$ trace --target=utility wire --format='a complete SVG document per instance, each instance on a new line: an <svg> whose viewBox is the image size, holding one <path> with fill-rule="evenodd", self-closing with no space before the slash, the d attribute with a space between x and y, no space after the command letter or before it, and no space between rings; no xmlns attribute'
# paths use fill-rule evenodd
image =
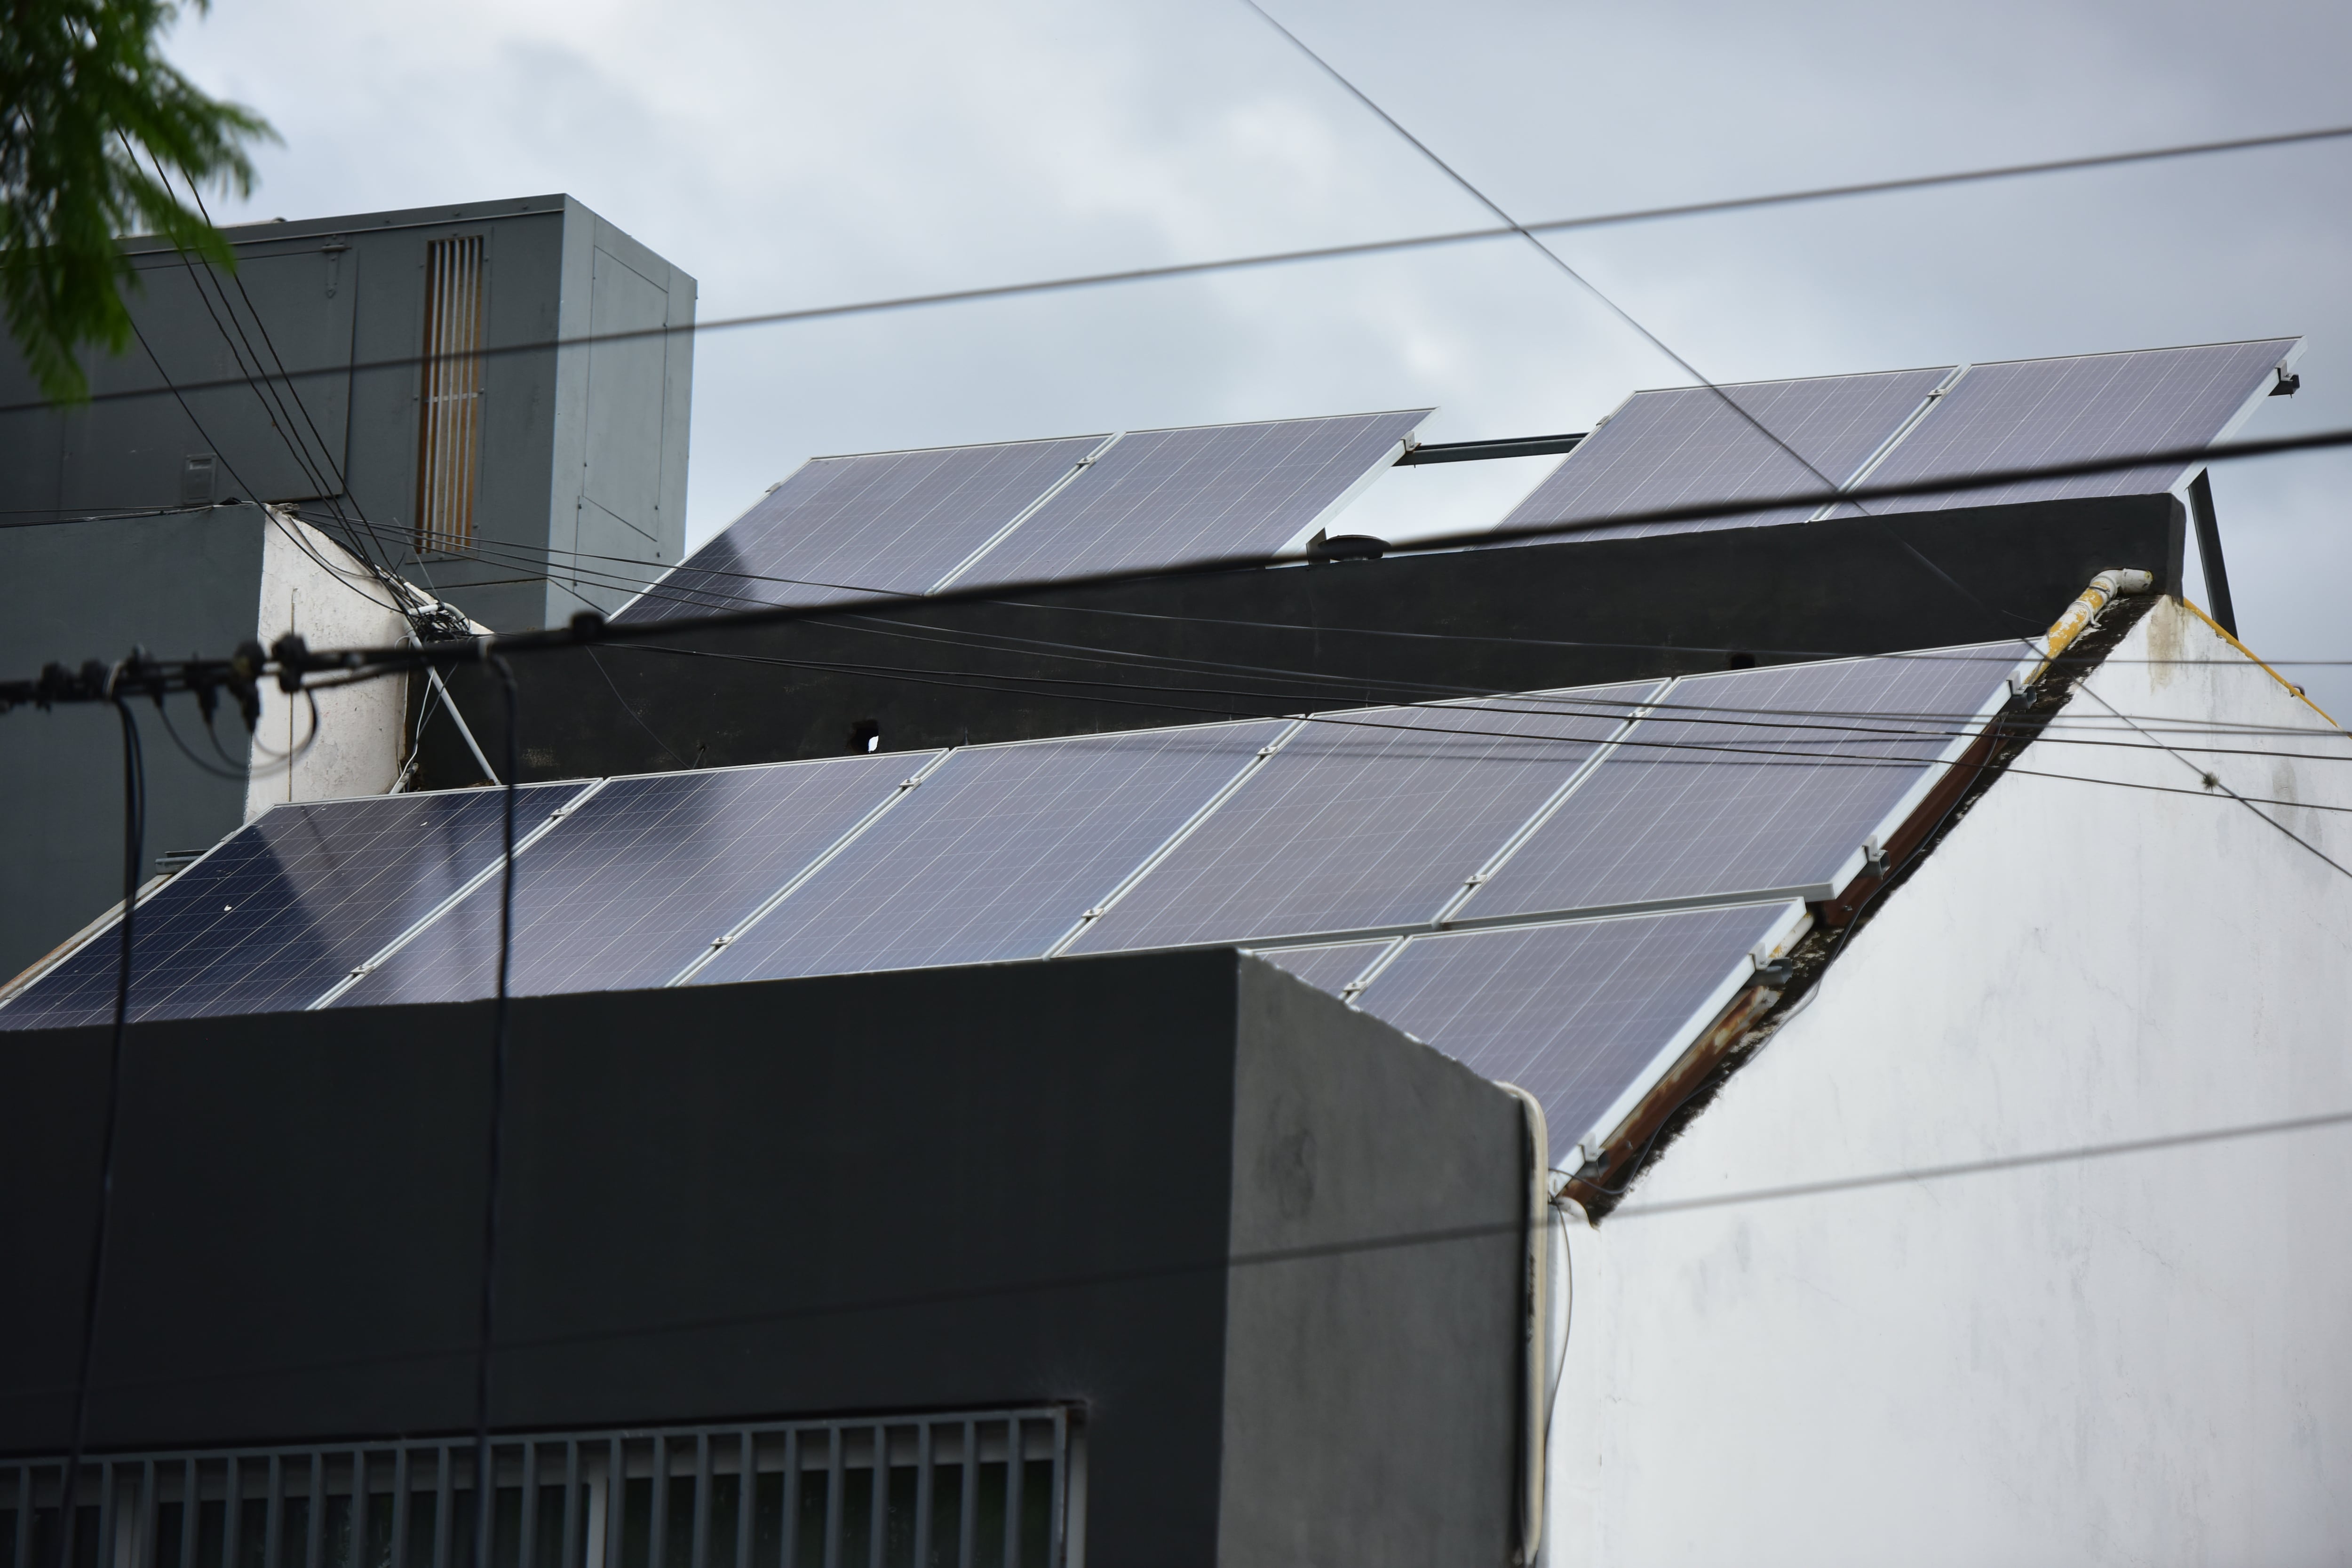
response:
<svg viewBox="0 0 2352 1568"><path fill-rule="evenodd" d="M408 355L310 367L294 374L402 369L445 360L535 353L564 348L899 311L906 310L1456 246L1513 237L1736 212L2230 153L2325 142L2352 137L2352 126L2341 126L1857 183L1380 240L1261 253L1211 260L1147 267L751 314L669 326L541 339L472 351ZM91 394L91 404L157 396L155 388ZM242 384L238 377L186 384L182 390L199 391ZM0 405L0 414L45 409L51 405L39 400Z"/></svg>
<svg viewBox="0 0 2352 1568"><path fill-rule="evenodd" d="M73 1394L69 1452L64 1468L56 1568L73 1563L79 1477L87 1446L89 1399L110 1237L133 956L133 933L143 854L146 805L142 752L137 725L127 699L118 691L111 699L121 722L123 763L123 894L100 1143L97 1210L85 1283Z"/></svg>
<svg viewBox="0 0 2352 1568"><path fill-rule="evenodd" d="M1524 1236L1525 1217L1502 1221L1382 1233L1339 1241L1161 1261L1082 1272L944 1285L932 1289L513 1338L497 1347L507 1352L613 1343L1055 1292L1085 1292L1126 1284ZM1699 1209L1759 1205L1874 1187L1911 1184L2299 1133L2352 1125L2352 1110L1969 1162L1902 1168L1842 1178L1615 1208L1605 1225ZM471 1342L196 1373L173 1372L107 1383L105 1392L247 1382L378 1367L455 1361L473 1353ZM55 1385L0 1392L0 1404L54 1397Z"/></svg>

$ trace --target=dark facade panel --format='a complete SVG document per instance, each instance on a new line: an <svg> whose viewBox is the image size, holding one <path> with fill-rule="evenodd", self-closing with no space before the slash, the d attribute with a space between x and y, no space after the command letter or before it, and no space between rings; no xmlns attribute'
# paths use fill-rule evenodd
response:
<svg viewBox="0 0 2352 1568"><path fill-rule="evenodd" d="M1516 1104L1472 1074L1252 959L1204 952L519 1001L514 1007L491 1424L510 1432L1065 1402L1086 1425L1089 1560L1122 1563L1256 1563L1298 1552L1345 1563L1502 1562L1512 1524L1526 1171ZM127 1049L110 1260L94 1361L91 1450L461 1433L470 1426L488 1072L489 1006L464 1004L137 1026ZM0 1124L0 1236L29 1267L0 1299L0 1454L50 1454L65 1447L104 1097L106 1030L8 1036Z"/></svg>
<svg viewBox="0 0 2352 1568"><path fill-rule="evenodd" d="M2177 588L2186 516L2168 496L2149 496L1362 561L1025 595L1020 605L971 603L897 614L882 624L825 622L663 636L664 645L722 658L614 646L517 661L527 777L551 778L658 771L692 758L713 766L839 754L876 734L886 750L906 750L1628 680L1718 670L1747 658L1769 663L2002 639L2046 627L2100 570L2143 565ZM462 668L451 676L458 702L491 755L499 754L503 695L486 672ZM480 772L453 729L438 719L426 730L423 784L435 788L480 782Z"/></svg>

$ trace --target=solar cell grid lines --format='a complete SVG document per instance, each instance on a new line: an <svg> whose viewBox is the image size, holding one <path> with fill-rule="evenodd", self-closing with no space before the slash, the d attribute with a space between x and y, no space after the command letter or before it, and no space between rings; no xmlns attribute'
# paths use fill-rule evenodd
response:
<svg viewBox="0 0 2352 1568"><path fill-rule="evenodd" d="M616 618L640 623L760 605L812 605L845 602L874 593L924 593L1029 507L1107 438L1099 435L1025 442L813 458Z"/></svg>
<svg viewBox="0 0 2352 1568"><path fill-rule="evenodd" d="M1414 1036L1489 1079L1517 1084L1543 1103L1557 1151L1605 1128L1597 1125L1627 1091L1643 1084L1664 1053L1681 1049L1746 977L1745 954L1800 913L1800 905L1777 903L1412 938L1360 995L1361 1009Z"/></svg>
<svg viewBox="0 0 2352 1568"><path fill-rule="evenodd" d="M1381 953L1394 944L1394 938L1329 945L1257 950L1255 955L1308 984L1338 996Z"/></svg>
<svg viewBox="0 0 2352 1568"><path fill-rule="evenodd" d="M1072 952L1097 952L1374 930L1430 921L1659 686L1648 682L1422 707L1379 709L1318 716L1307 724L1074 944Z"/></svg>
<svg viewBox="0 0 2352 1568"><path fill-rule="evenodd" d="M1867 478L1870 484L1909 484L1945 476L2094 459L2206 443L2218 438L2272 381L2272 370L2292 353L2298 340L2283 339L1974 365ZM1869 512L1883 514L2065 499L2162 493L2179 480L2188 467L2179 464L2077 478L2027 480L2000 488L1892 499L1868 503Z"/></svg>
<svg viewBox="0 0 2352 1568"><path fill-rule="evenodd" d="M135 923L131 1021L299 1010L498 860L502 841L503 792L489 789L279 805L246 827L141 904ZM0 1010L0 1029L97 1025L111 1019L119 939L101 933ZM583 786L567 784L525 786L518 802L518 833L528 832Z"/></svg>
<svg viewBox="0 0 2352 1568"><path fill-rule="evenodd" d="M1128 433L951 585L961 587L1161 565L1227 555L1250 555L1278 551L1386 462L1391 453L1432 411L1423 410Z"/></svg>
<svg viewBox="0 0 2352 1568"><path fill-rule="evenodd" d="M1275 720L971 748L956 752L894 808L696 976L697 982L719 982L1038 957L1242 771L1290 721Z"/></svg>
<svg viewBox="0 0 2352 1568"><path fill-rule="evenodd" d="M1950 374L1951 366L1886 373L1730 385L1719 389L1677 388L1637 393L1561 462L1498 526L1601 520L1630 512L1723 500L1769 500L1822 489L1824 481L1843 483L1901 427L1929 394ZM1804 521L1817 508L1810 504L1699 521L1582 529L1571 537L1582 541ZM1741 409L1821 472L1818 476L1740 416Z"/></svg>
<svg viewBox="0 0 2352 1568"><path fill-rule="evenodd" d="M1969 715L1984 715L2006 695L2006 680L2017 669L2016 645L1996 644L1929 655L1769 667L1682 679L1459 911L1464 919L1485 919L1826 884L1846 866L1902 800L1933 773L1938 758L1961 747Z"/></svg>
<svg viewBox="0 0 2352 1568"><path fill-rule="evenodd" d="M897 791L898 784L937 753L887 753L757 767L669 773L613 781L517 859L510 990L518 995L662 986ZM473 893L335 1001L337 1005L467 1000L494 994L500 891L494 879Z"/></svg>

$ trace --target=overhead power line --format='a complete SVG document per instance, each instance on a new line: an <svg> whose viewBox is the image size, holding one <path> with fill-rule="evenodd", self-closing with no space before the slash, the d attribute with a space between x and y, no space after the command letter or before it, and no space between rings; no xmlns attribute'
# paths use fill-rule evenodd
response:
<svg viewBox="0 0 2352 1568"><path fill-rule="evenodd" d="M2352 139L2352 125L2347 125L1841 184L1398 237L1081 274L741 315L670 326L532 340L457 353L415 354L314 366L284 374L286 377L396 369L455 359L484 359L646 338L664 338L894 312L909 310L1438 248L1539 235L1755 210L2224 153ZM163 388L92 393L92 404L163 395ZM240 376L182 384L183 393L245 385ZM44 401L0 405L0 415L49 407Z"/></svg>

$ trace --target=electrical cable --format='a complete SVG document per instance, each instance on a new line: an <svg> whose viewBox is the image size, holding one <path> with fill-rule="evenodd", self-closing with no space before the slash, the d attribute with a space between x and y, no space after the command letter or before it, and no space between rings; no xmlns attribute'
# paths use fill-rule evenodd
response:
<svg viewBox="0 0 2352 1568"><path fill-rule="evenodd" d="M123 898L118 940L119 952L101 1133L97 1210L86 1279L73 1396L69 1449L62 1479L57 1568L67 1568L74 1562L73 1535L79 1516L78 1484L87 1444L89 1406L110 1234L134 949L133 935L145 833L145 780L138 727L127 699L119 691L111 699L120 718L122 740L124 810L123 838Z"/></svg>
<svg viewBox="0 0 2352 1568"><path fill-rule="evenodd" d="M1105 1287L1474 1241L1524 1237L1524 1216L1504 1221L1384 1233L1347 1240L982 1283L961 1281L928 1289L536 1335L505 1342L508 1351L546 1350L887 1312L1045 1292L1097 1290ZM2352 1126L2352 1110L2256 1123L2208 1127L2179 1133L1942 1165L1910 1167L1815 1183L1616 1208L1610 1223L1696 1209L1757 1204L1924 1181L1945 1179ZM165 1373L108 1383L108 1392L265 1380L353 1369L453 1360L472 1353L471 1342L197 1373ZM64 1389L52 1385L0 1391L0 1405L52 1397Z"/></svg>
<svg viewBox="0 0 2352 1568"><path fill-rule="evenodd" d="M1255 0L1240 0L1455 184L1506 225L1556 268L1707 391L1727 409L1830 490L1845 488L1780 436L1478 188L1272 16ZM1997 614L2022 622L2028 619L2012 612L1995 610L1907 540L1888 529L1885 535L1944 584L1989 615ZM1864 515L1874 516L1866 506L1856 506Z"/></svg>
<svg viewBox="0 0 2352 1568"><path fill-rule="evenodd" d="M554 350L825 320L1266 268L1414 251L1516 237L1523 232L1545 234L1766 208L2098 168L2326 142L2352 137L2352 126L2302 131L1865 182L1481 228L1289 250L772 311L677 325L532 340L460 353L404 355L306 369L295 374L410 369L436 359L537 354ZM159 395L155 388L91 394L91 404ZM0 415L47 409L46 400L0 405ZM236 377L186 384L182 390L202 391L241 384Z"/></svg>
<svg viewBox="0 0 2352 1568"><path fill-rule="evenodd" d="M488 1131L474 1391L474 1568L487 1568L491 1562L494 1485L489 1466L491 1348L493 1344L510 1018L510 968L516 848L516 806L520 785L519 693L509 665L495 655L488 661L499 678L506 698L506 776L502 790L502 855L488 1115Z"/></svg>

